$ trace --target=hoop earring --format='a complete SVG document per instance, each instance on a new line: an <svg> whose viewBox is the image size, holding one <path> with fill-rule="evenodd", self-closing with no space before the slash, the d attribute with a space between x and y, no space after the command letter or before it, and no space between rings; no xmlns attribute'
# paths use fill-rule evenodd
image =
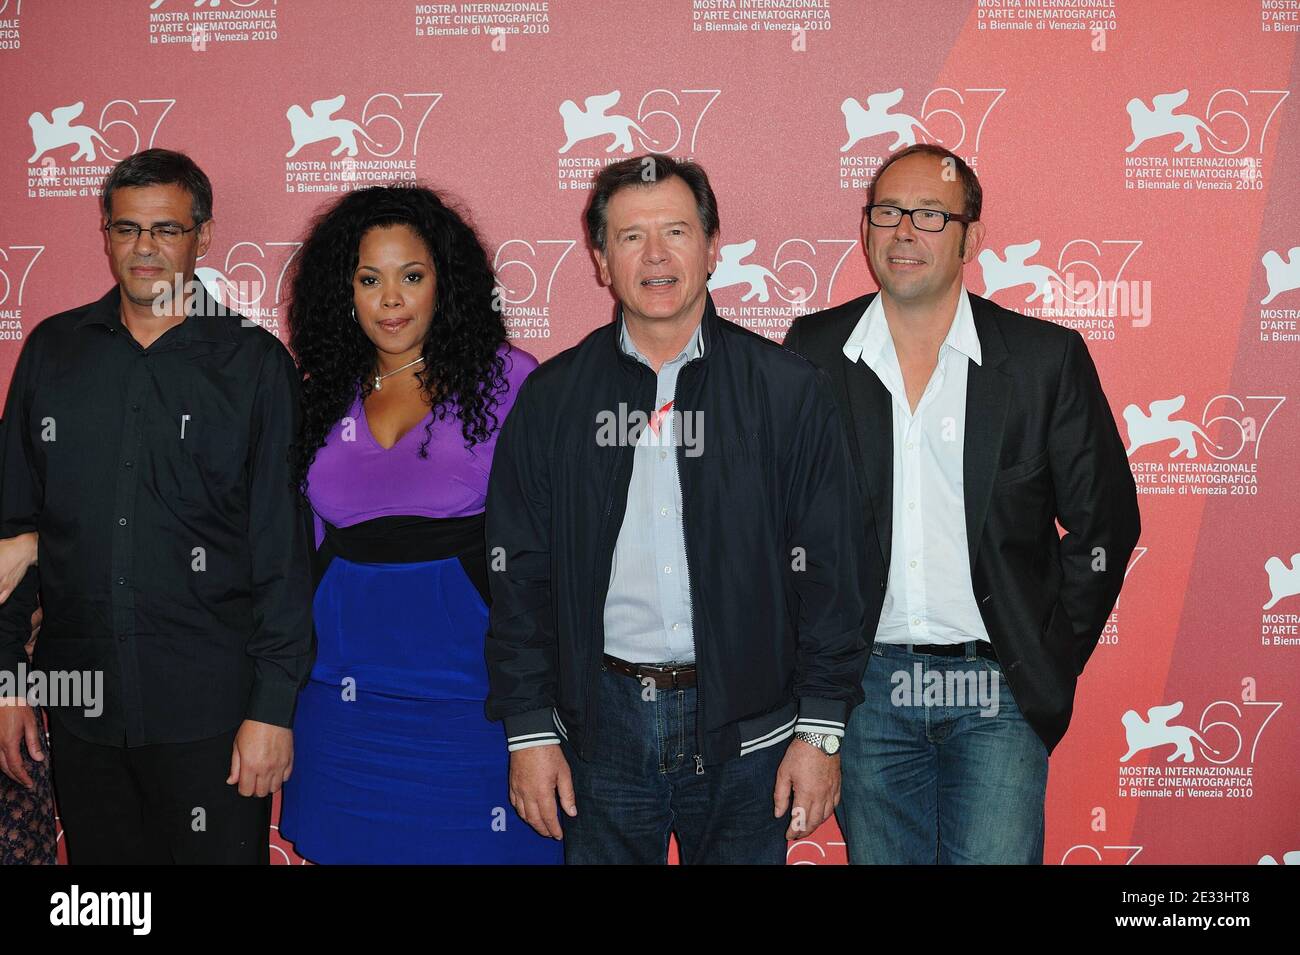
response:
<svg viewBox="0 0 1300 955"><path fill-rule="evenodd" d="M354 322L359 325L359 321L356 314L355 306L351 306L351 316Z"/></svg>

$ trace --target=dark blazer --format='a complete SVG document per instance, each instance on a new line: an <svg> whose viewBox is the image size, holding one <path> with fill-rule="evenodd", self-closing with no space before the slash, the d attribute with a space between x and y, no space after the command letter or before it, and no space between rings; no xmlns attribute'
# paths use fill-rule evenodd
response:
<svg viewBox="0 0 1300 955"><path fill-rule="evenodd" d="M1077 679L1092 652L1117 597L1140 529L1136 490L1120 435L1085 343L1078 332L1017 314L973 294L969 295L984 362L968 369L963 469L966 524L974 596L1008 684L1021 711L1051 752L1068 728ZM829 373L850 434L850 449L868 512L873 515L882 581L887 580L892 530L892 396L864 363L848 361L841 349L874 294L795 320L784 344Z"/></svg>

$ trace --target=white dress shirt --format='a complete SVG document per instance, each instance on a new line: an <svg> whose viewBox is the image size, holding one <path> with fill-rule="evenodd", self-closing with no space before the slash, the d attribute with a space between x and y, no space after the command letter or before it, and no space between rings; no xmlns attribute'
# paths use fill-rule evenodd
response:
<svg viewBox="0 0 1300 955"><path fill-rule="evenodd" d="M842 349L851 362L861 361L880 379L892 397L893 482L891 555L886 594L875 640L891 644L950 644L989 639L973 594L966 527L963 470L966 397L969 363L981 364L981 350L967 291L963 286L950 330L939 350L938 362L914 413L910 409L900 365L880 295L875 296Z"/></svg>

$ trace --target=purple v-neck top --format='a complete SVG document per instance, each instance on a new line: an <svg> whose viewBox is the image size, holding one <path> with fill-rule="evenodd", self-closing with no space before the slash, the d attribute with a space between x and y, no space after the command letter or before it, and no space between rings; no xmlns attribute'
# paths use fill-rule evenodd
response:
<svg viewBox="0 0 1300 955"><path fill-rule="evenodd" d="M426 459L417 454L432 412L401 437L393 447L385 450L372 435L359 396L346 415L332 428L308 472L308 498L315 513L316 545L324 538L321 518L340 528L378 517L405 515L438 518L467 516L484 511L491 462L498 434L525 378L539 365L530 353L503 343L498 353L504 356L504 375L508 386L494 411L499 426L486 441L466 450L460 419L452 416L433 421Z"/></svg>

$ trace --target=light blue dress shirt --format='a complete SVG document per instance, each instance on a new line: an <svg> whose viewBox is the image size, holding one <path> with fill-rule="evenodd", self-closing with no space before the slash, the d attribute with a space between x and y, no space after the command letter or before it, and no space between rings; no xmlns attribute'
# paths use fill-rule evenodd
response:
<svg viewBox="0 0 1300 955"><path fill-rule="evenodd" d="M695 661L691 597L683 529L681 486L678 471L679 418L670 409L656 418L657 428L644 427L636 448L623 521L615 547L604 611L605 653L629 662L647 664ZM661 412L674 398L680 368L703 353L702 329L698 324L692 337L680 354L663 364L657 374L655 408ZM636 348L621 317L619 344L624 352L650 367L650 363Z"/></svg>

